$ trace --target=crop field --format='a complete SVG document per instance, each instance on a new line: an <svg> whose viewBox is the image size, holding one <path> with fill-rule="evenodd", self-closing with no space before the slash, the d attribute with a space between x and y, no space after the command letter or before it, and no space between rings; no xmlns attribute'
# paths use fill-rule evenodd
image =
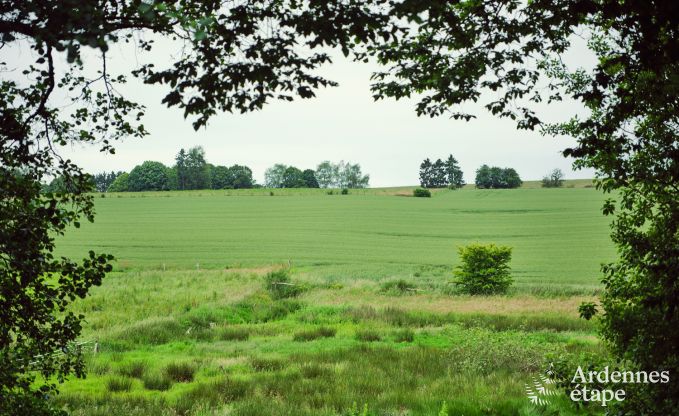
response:
<svg viewBox="0 0 679 416"><path fill-rule="evenodd" d="M77 301L72 311L86 315L82 341L98 342L98 353L86 352L88 377L66 381L56 400L77 415L389 415L581 414L557 397L545 408L529 403L524 386L540 373L551 355L602 352L593 323L578 318L577 306L584 301L595 301L599 288L599 264L615 259L607 219L600 214L604 195L580 182L570 182L571 188L545 189L529 186L514 190L441 190L429 198L411 198L412 188L389 188L352 191L347 196L325 190L279 190L205 191L110 194L96 198L97 220L58 239L59 254L81 258L90 249L116 255L115 269L86 299ZM508 295L477 297L460 294L452 282L458 246L476 242L501 244L513 247L511 266L514 283ZM284 295L266 286L267 273L288 274L292 293Z"/></svg>

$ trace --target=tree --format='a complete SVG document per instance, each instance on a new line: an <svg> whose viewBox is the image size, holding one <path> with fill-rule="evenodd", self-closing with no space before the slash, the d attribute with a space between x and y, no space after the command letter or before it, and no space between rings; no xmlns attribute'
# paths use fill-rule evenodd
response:
<svg viewBox="0 0 679 416"><path fill-rule="evenodd" d="M285 171L283 177L282 188L298 188L305 187L306 184L304 179L303 172L299 169L290 165Z"/></svg>
<svg viewBox="0 0 679 416"><path fill-rule="evenodd" d="M109 172L111 173L104 172L97 174L93 175L92 178L95 188L97 192L106 192L110 186L114 181L122 172L116 172Z"/></svg>
<svg viewBox="0 0 679 416"><path fill-rule="evenodd" d="M337 165L332 164L330 161L323 161L318 165L315 173L315 177L318 183L321 188L327 188L331 187L336 186L338 174Z"/></svg>
<svg viewBox="0 0 679 416"><path fill-rule="evenodd" d="M479 189L497 189L516 188L522 186L522 181L514 168L508 168L490 167L484 164L476 171L475 185Z"/></svg>
<svg viewBox="0 0 679 416"><path fill-rule="evenodd" d="M211 189L225 189L233 187L233 183L230 170L227 166L214 166L210 171L210 179Z"/></svg>
<svg viewBox="0 0 679 416"><path fill-rule="evenodd" d="M88 178L77 165L59 155L59 146L86 143L99 145L101 151L113 153L115 141L128 137L141 138L149 134L140 121L144 114L144 107L119 94L118 85L126 82L125 74L111 74L107 52L117 42L132 42L142 55L153 49L155 43L143 34L180 41L183 53L160 67L145 63L131 73L147 84L165 86L164 104L180 108L197 130L219 111L254 111L270 101L313 97L317 88L337 84L316 74L316 69L331 59L318 49L338 47L348 55L358 44L378 37L396 40L396 33L386 26L389 12L372 8L368 2L212 2L136 1L46 0L3 2L0 11L0 37L2 44L30 48L26 62L13 62L10 70L3 68L0 89L0 255L3 261L0 273L0 414L37 415L48 411L50 403L40 398L56 389L56 382L69 374L82 375L82 366L76 350L66 348L79 336L81 317L63 312L73 298L86 296L90 286L99 284L109 267L110 256L92 253L80 262L53 257L54 239L70 225L78 225L81 218L93 221L94 213ZM43 179L61 176L74 186L74 192L40 194ZM41 373L43 382L38 382L24 363L36 362L32 369ZM50 358L56 350L72 351L59 361Z"/></svg>
<svg viewBox="0 0 679 416"><path fill-rule="evenodd" d="M249 167L235 164L231 166L228 171L229 175L230 182L230 186L234 189L246 189L254 187L254 181L251 170Z"/></svg>
<svg viewBox="0 0 679 416"><path fill-rule="evenodd" d="M163 191L171 189L171 170L160 162L150 161L146 161L132 169L128 177L128 191Z"/></svg>
<svg viewBox="0 0 679 416"><path fill-rule="evenodd" d="M188 174L187 170L186 163L187 156L185 151L182 147L178 153L175 158L176 163L174 168L176 172L177 180L177 190L183 190L188 189Z"/></svg>
<svg viewBox="0 0 679 416"><path fill-rule="evenodd" d="M542 187L552 188L555 187L559 187L563 186L563 172L559 169L555 169L548 175L542 178Z"/></svg>
<svg viewBox="0 0 679 416"><path fill-rule="evenodd" d="M433 187L432 170L432 164L428 157L420 164L420 175L419 173L420 184L422 188L428 188Z"/></svg>
<svg viewBox="0 0 679 416"><path fill-rule="evenodd" d="M346 162L342 161L337 165L338 178L336 183L339 188L366 188L369 183L369 175L363 175L359 164L344 163Z"/></svg>
<svg viewBox="0 0 679 416"><path fill-rule="evenodd" d="M462 172L456 159L455 159L451 153L445 163L445 170L448 187L452 189L458 189L464 186L465 184L463 177L463 172Z"/></svg>
<svg viewBox="0 0 679 416"><path fill-rule="evenodd" d="M281 164L275 164L273 167L269 168L265 171L265 186L269 188L279 188L283 187L284 176L288 166Z"/></svg>
<svg viewBox="0 0 679 416"><path fill-rule="evenodd" d="M605 291L600 299L605 312L601 321L603 338L624 366L652 371L666 370L673 374L679 373L679 332L673 329L679 326L679 238L679 176L677 142L679 119L679 83L676 76L679 66L676 40L679 36L679 2L636 2L611 0L557 2L546 0L523 2L504 0L493 2L402 2L390 10L393 18L406 20L415 27L396 42L385 41L368 51L388 67L373 76L372 92L376 98L422 96L416 107L418 114L436 116L446 113L457 119L469 120L475 116L460 110L460 103L479 101L483 90L495 91L484 106L494 115L513 119L521 129L539 129L545 134L571 136L577 144L563 151L565 156L575 158L574 168L594 168L597 172L597 188L615 195L604 204L604 215L617 215L612 223L612 238L618 248L619 260L602 268ZM659 384L648 383L636 387L615 410L624 414L679 414L679 383ZM559 101L566 97L582 103L586 110L561 123L547 124L535 111L534 103ZM562 58L574 39L584 37L597 62L591 69L567 66Z"/></svg>
<svg viewBox="0 0 679 416"><path fill-rule="evenodd" d="M437 188L442 188L447 186L447 178L445 164L441 159L437 159L431 166L431 176L430 174L431 182L430 187Z"/></svg>
<svg viewBox="0 0 679 416"><path fill-rule="evenodd" d="M318 188L320 187L315 174L314 170L310 169L305 169L302 174L305 185L305 187L310 188Z"/></svg>
<svg viewBox="0 0 679 416"><path fill-rule="evenodd" d="M106 191L109 192L125 192L129 190L129 174L125 172L121 172L116 178Z"/></svg>
<svg viewBox="0 0 679 416"><path fill-rule="evenodd" d="M478 170L477 168L475 179L475 184L476 188L481 189L488 189L493 187L493 181L491 175L490 166L483 164Z"/></svg>
<svg viewBox="0 0 679 416"><path fill-rule="evenodd" d="M182 156L183 148L177 156L177 178L178 184L183 182L183 189L193 190L200 189L206 189L210 188L210 177L209 166L206 161L204 148L197 146L192 148L184 155ZM182 170L179 169L179 157L183 156Z"/></svg>

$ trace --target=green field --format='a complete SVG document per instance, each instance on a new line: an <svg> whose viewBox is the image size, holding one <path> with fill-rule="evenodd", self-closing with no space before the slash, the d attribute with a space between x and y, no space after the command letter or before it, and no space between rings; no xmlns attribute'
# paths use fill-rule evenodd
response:
<svg viewBox="0 0 679 416"><path fill-rule="evenodd" d="M96 198L97 221L58 239L59 254L80 257L90 249L112 253L118 258L114 270L89 298L76 302L74 310L88 316L82 340L99 342L99 353L88 356L90 374L86 380L68 380L57 401L80 415L119 414L360 415L366 405L369 415L424 415L453 414L541 414L545 411L576 414L568 405L557 401L549 411L529 404L523 386L544 367L546 354L600 351L593 324L577 317L577 305L584 300L594 300L599 288L599 265L614 258L607 221L600 213L604 196L581 181L563 189L473 190L439 191L431 198L412 198L410 187L354 191L347 195L328 195L325 190L262 190L111 194ZM512 273L516 283L507 296L472 297L459 294L451 283L453 267L458 263L456 247L473 242L490 242L513 246ZM290 270L292 280L302 291L297 297L277 299L264 289L263 274L283 268ZM399 292L388 285L401 278L413 289Z"/></svg>

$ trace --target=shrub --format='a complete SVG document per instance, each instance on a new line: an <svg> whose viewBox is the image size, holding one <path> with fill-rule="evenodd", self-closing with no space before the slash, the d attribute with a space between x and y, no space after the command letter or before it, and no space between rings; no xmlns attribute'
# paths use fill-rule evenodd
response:
<svg viewBox="0 0 679 416"><path fill-rule="evenodd" d="M412 293L415 291L415 285L412 284L402 279L398 279L400 280L395 280L386 282L381 285L380 291L389 294L400 295Z"/></svg>
<svg viewBox="0 0 679 416"><path fill-rule="evenodd" d="M356 332L355 337L356 340L367 342L379 341L382 339L380 335L377 331L369 329L364 329L366 330L360 330Z"/></svg>
<svg viewBox="0 0 679 416"><path fill-rule="evenodd" d="M153 374L149 374L143 377L142 381L144 386L147 390L151 390L164 391L170 389L173 383L171 379L167 375L155 373Z"/></svg>
<svg viewBox="0 0 679 416"><path fill-rule="evenodd" d="M343 188L341 191L342 196L343 195L345 195L349 194L349 190L347 188Z"/></svg>
<svg viewBox="0 0 679 416"><path fill-rule="evenodd" d="M484 245L478 244L467 245L458 249L462 263L455 271L455 275L458 279L455 283L461 286L462 292L473 295L485 295L506 293L512 283L512 279L510 273L510 268L508 264L511 259L511 247L501 246L497 246L493 244Z"/></svg>
<svg viewBox="0 0 679 416"><path fill-rule="evenodd" d="M171 363L164 368L164 374L170 379L177 382L189 382L193 381L195 371L195 367L188 363Z"/></svg>
<svg viewBox="0 0 679 416"><path fill-rule="evenodd" d="M289 275L289 271L286 269L282 269L270 272L265 277L265 285L266 289L270 294L273 299L277 300L296 296L301 292L301 288L297 285L291 282Z"/></svg>
<svg viewBox="0 0 679 416"><path fill-rule="evenodd" d="M108 391L113 392L126 392L131 390L132 384L132 379L125 377L112 377L107 380L106 385Z"/></svg>
<svg viewBox="0 0 679 416"><path fill-rule="evenodd" d="M416 197L425 197L430 198L431 196L431 192L427 189L419 188L417 188L413 190L413 196Z"/></svg>
<svg viewBox="0 0 679 416"><path fill-rule="evenodd" d="M293 337L294 341L304 342L305 341L309 341L321 338L330 338L334 337L336 333L336 329L327 327L320 327L312 329L295 333Z"/></svg>

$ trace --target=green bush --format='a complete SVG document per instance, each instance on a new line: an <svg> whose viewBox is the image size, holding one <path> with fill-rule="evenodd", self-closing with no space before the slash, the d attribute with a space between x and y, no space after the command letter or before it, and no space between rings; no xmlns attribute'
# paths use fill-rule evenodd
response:
<svg viewBox="0 0 679 416"><path fill-rule="evenodd" d="M265 276L265 285L266 289L274 300L282 299L297 296L301 291L301 287L291 282L288 269L281 269L270 272Z"/></svg>
<svg viewBox="0 0 679 416"><path fill-rule="evenodd" d="M427 197L427 198L431 197L431 192L427 189L422 188L418 188L413 190L413 196L416 197Z"/></svg>
<svg viewBox="0 0 679 416"><path fill-rule="evenodd" d="M349 190L347 188L343 188L341 191L342 196L343 195L345 195L349 194Z"/></svg>
<svg viewBox="0 0 679 416"><path fill-rule="evenodd" d="M310 341L321 338L331 338L335 336L336 332L335 328L323 327L324 326L316 328L310 330L302 331L295 333L292 340L302 342L306 341Z"/></svg>
<svg viewBox="0 0 679 416"><path fill-rule="evenodd" d="M472 244L458 249L462 263L455 271L455 275L458 279L455 283L461 286L462 292L473 295L485 295L506 293L512 282L509 264L511 257L512 248L504 246L497 246L493 244L484 245L480 244Z"/></svg>

